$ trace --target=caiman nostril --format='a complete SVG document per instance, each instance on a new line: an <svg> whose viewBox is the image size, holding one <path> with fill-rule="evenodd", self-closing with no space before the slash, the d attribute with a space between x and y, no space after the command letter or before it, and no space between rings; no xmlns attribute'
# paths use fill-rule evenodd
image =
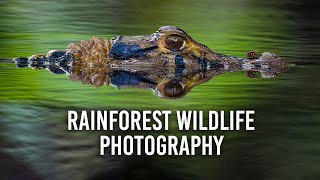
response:
<svg viewBox="0 0 320 180"><path fill-rule="evenodd" d="M42 55L34 55L30 57L29 56L28 62L29 66L33 68L37 68L39 69L46 68L45 64L46 60L46 57Z"/></svg>
<svg viewBox="0 0 320 180"><path fill-rule="evenodd" d="M54 50L52 50L48 52L46 56L49 57L56 58L63 57L61 56L65 55L66 52L64 51Z"/></svg>
<svg viewBox="0 0 320 180"><path fill-rule="evenodd" d="M15 62L16 66L20 68L28 66L28 58L20 57L18 58L14 58L13 61Z"/></svg>

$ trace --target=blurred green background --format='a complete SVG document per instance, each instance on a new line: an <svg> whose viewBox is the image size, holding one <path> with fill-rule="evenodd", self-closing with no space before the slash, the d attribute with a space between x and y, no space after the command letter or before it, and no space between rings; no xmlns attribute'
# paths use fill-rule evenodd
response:
<svg viewBox="0 0 320 180"><path fill-rule="evenodd" d="M0 172L0 179L68 179L190 179L300 179L320 179L320 157L319 130L319 81L320 31L318 5L315 1L289 0L280 1L230 0L171 0L139 1L121 0L87 1L5 0L0 2L0 83L0 165L5 168ZM69 81L66 75L54 75L45 70L19 69L8 60L18 56L27 57L33 54L44 54L52 49L65 49L70 42L75 42L95 36L109 38L119 35L141 35L153 33L162 25L175 25L184 30L197 41L222 54L244 57L247 51L255 50L268 51L284 57L296 66L272 79L248 79L243 72L222 74L194 88L184 98L176 100L166 100L153 95L151 91L136 89L116 89L110 86L97 88ZM224 132L225 138L221 156L171 157L99 157L97 133L75 133L66 131L66 113L72 109L102 109L128 109L147 110L151 109L178 110L233 110L252 109L256 111L255 122L256 132ZM176 122L172 121L171 131L162 133L178 135L187 133L174 131ZM207 132L203 134L223 134L220 132ZM200 134L200 132L189 132L186 134ZM102 132L107 135L113 132ZM135 132L123 132L129 134Z"/></svg>

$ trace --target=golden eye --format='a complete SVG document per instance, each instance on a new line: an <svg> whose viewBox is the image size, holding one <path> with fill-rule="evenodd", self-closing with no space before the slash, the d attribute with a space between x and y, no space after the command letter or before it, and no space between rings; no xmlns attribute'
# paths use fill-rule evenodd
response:
<svg viewBox="0 0 320 180"><path fill-rule="evenodd" d="M165 96L170 97L177 97L183 94L184 92L184 88L182 84L178 82L174 81L170 81L170 82L164 84L163 89L164 92L163 92Z"/></svg>
<svg viewBox="0 0 320 180"><path fill-rule="evenodd" d="M184 45L185 41L183 37L179 35L172 35L168 36L165 40L165 46L167 49L174 50L180 50Z"/></svg>

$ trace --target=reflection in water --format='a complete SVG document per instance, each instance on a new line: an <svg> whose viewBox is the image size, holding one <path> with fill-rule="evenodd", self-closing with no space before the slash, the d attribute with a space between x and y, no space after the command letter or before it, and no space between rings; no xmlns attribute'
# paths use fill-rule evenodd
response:
<svg viewBox="0 0 320 180"><path fill-rule="evenodd" d="M172 26L163 26L156 32L150 35L142 36L118 36L110 40L105 39L101 39L94 37L88 41L81 41L81 45L71 43L66 51L53 50L44 55L34 55L29 58L18 58L14 59L18 67L22 67L29 66L35 69L47 69L55 74L67 74L70 80L79 81L85 84L90 84L94 86L112 85L118 88L126 87L133 88L151 89L159 96L165 98L177 98L181 97L190 91L194 86L208 81L213 77L223 73L237 71L247 71L247 76L253 78L258 77L259 72L263 78L269 78L289 67L285 60L271 53L267 52L260 54L257 51L247 52L247 58L239 58L220 54L213 52L205 46L193 40L189 35L179 28Z"/></svg>

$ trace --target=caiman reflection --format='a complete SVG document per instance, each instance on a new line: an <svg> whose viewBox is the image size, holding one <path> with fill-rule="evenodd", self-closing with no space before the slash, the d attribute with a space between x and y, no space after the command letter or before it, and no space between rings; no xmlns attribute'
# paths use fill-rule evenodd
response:
<svg viewBox="0 0 320 180"><path fill-rule="evenodd" d="M172 26L163 26L156 32L150 35L144 36L118 36L110 40L105 39L101 39L94 37L88 41L83 41L79 44L71 43L66 51L53 50L44 55L34 55L29 58L15 58L14 61L18 67L24 67L28 66L37 69L47 69L53 73L58 74L62 74L66 73L71 80L80 81L85 84L90 84L94 86L112 85L118 88L140 88L153 90L158 97L169 98L178 98L183 96L195 86L202 83L206 82L215 76L223 73L237 71L246 71L248 77L257 77L257 71L263 77L267 78L271 77L287 68L288 64L285 60L271 53L267 52L260 54L255 51L247 53L247 58L240 58L223 55L213 52L207 47L193 40L189 35L179 28Z"/></svg>

